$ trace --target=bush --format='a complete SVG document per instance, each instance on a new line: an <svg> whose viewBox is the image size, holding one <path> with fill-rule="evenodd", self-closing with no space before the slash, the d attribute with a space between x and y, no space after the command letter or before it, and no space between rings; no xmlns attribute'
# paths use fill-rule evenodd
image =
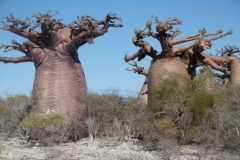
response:
<svg viewBox="0 0 240 160"><path fill-rule="evenodd" d="M161 80L158 87L154 88L152 92L153 92L150 96L151 99L148 106L153 112L158 111L162 111L167 109L164 107L171 105L176 104L187 99L187 97L191 94L192 90L192 86L187 79L187 78L181 75L174 73L166 73L168 78Z"/></svg>
<svg viewBox="0 0 240 160"><path fill-rule="evenodd" d="M9 136L16 132L21 121L25 116L27 114L28 114L31 108L30 102L30 98L23 94L19 94L15 95L8 95L7 98L3 99L0 99L0 132L4 132L5 133Z"/></svg>
<svg viewBox="0 0 240 160"><path fill-rule="evenodd" d="M196 76L194 77L193 82L193 88L198 91L203 92L212 92L214 91L217 84L216 82L217 82L210 68L206 67L206 68L200 70L200 73Z"/></svg>
<svg viewBox="0 0 240 160"><path fill-rule="evenodd" d="M185 142L192 143L204 143L202 142L206 141L207 137L203 131L202 131L201 127L192 126L187 130L185 138Z"/></svg>
<svg viewBox="0 0 240 160"><path fill-rule="evenodd" d="M230 134L225 138L224 143L224 148L229 150L236 151L239 153L240 151L240 136L235 133L232 133Z"/></svg>
<svg viewBox="0 0 240 160"><path fill-rule="evenodd" d="M155 132L153 133L157 135L156 139L157 138L159 139L161 138L176 139L178 134L177 128L173 122L172 120L167 117L163 117L165 118L157 119L153 119L153 120L149 122L148 129L149 132Z"/></svg>
<svg viewBox="0 0 240 160"><path fill-rule="evenodd" d="M205 93L198 92L194 94L190 97L190 98L188 102L188 107L189 107L191 112L193 116L192 125L199 125L204 119L205 121L209 118L210 114L209 116L210 113L208 109L211 108L213 108L214 104L214 99L213 95Z"/></svg>
<svg viewBox="0 0 240 160"><path fill-rule="evenodd" d="M35 127L42 127L53 126L62 125L64 122L64 116L58 113L51 114L47 115L42 115L34 113L30 113L24 118L21 124L22 125L28 130L30 131L31 130Z"/></svg>
<svg viewBox="0 0 240 160"><path fill-rule="evenodd" d="M114 89L104 91L102 94L92 92L88 94L88 118L87 122L89 130L89 134L93 135L94 137L113 136L118 136L122 137L126 136L130 138L131 136L135 136L143 132L146 128L149 114L145 106L141 105L137 103L137 97L131 96L125 97L121 96L118 90Z"/></svg>
<svg viewBox="0 0 240 160"><path fill-rule="evenodd" d="M49 145L60 142L65 141L66 141L66 135L67 125L63 122L65 122L65 119L63 115L58 113L55 113L47 115L43 115L34 113L30 113L23 119L20 125L20 129L21 128L23 132L29 133L31 135L31 139L36 140L41 140L44 144Z"/></svg>

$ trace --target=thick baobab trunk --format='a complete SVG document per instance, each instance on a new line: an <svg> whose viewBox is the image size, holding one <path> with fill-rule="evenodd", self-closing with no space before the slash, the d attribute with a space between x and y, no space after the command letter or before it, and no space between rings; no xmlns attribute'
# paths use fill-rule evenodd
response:
<svg viewBox="0 0 240 160"><path fill-rule="evenodd" d="M36 69L35 78L33 86L32 101L32 111L39 114L45 114L58 113L62 114L65 118L65 128L67 129L60 131L65 133L64 140L73 139L77 137L83 137L87 135L87 127L85 121L87 117L87 90L85 77L83 69L80 62L78 58L77 52L71 55L63 54L45 49L46 50L44 58L41 64ZM45 132L40 128L36 128L31 134L32 139L45 139Z"/></svg>
<svg viewBox="0 0 240 160"><path fill-rule="evenodd" d="M87 90L85 77L83 69L80 62L78 58L77 52L71 55L67 54L63 54L58 52L45 49L45 55L43 60L41 64L36 69L35 78L33 86L32 101L32 111L39 114L44 114L59 113L65 116L65 123L68 127L67 126L67 131L62 131L67 136L63 137L67 139L77 136L80 137L87 135L87 127L85 123L87 116ZM43 139L45 134L41 135L37 134L42 131L38 129L31 133L33 139Z"/></svg>
<svg viewBox="0 0 240 160"><path fill-rule="evenodd" d="M86 104L86 98L87 94L86 87L86 82L83 69L80 62L78 58L77 52L72 55L73 56L68 55L64 55L57 52L51 51L47 51L41 64L39 67L36 67L35 79L33 89L33 93L32 97L33 111L37 113L42 113L47 114L51 112L57 112L62 113L66 115L71 111L75 111L82 112L81 114L85 116L87 111Z"/></svg>
<svg viewBox="0 0 240 160"><path fill-rule="evenodd" d="M152 105L156 106L154 108L158 105L160 100L158 99L156 99L156 95L154 95L161 85L164 79L169 79L174 78L177 76L171 77L171 75L176 74L181 76L177 81L179 82L180 86L185 86L191 81L191 77L188 73L186 68L183 63L179 57L172 57L170 58L165 58L159 59L153 62L150 66L148 73L148 102L150 106Z"/></svg>
<svg viewBox="0 0 240 160"><path fill-rule="evenodd" d="M148 103L148 92L147 94L148 90L148 78L147 76L140 91L138 97L138 102L141 104L147 105Z"/></svg>
<svg viewBox="0 0 240 160"><path fill-rule="evenodd" d="M240 84L240 60L236 57L232 56L234 57L231 57L230 66L231 64L231 70L230 79L231 83L236 84Z"/></svg>

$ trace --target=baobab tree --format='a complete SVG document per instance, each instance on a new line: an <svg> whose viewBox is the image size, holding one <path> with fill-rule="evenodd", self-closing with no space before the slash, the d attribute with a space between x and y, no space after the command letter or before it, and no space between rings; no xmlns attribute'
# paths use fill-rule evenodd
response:
<svg viewBox="0 0 240 160"><path fill-rule="evenodd" d="M0 62L9 63L13 63L32 62L35 67L35 76L32 94L32 111L39 114L47 114L52 112L50 111L61 113L69 118L74 114L75 122L81 123L84 122L87 117L87 106L86 102L87 94L87 87L83 68L78 57L78 48L87 43L93 43L93 39L103 35L108 31L109 27L123 27L122 23L118 24L115 24L114 20L118 20L122 22L121 18L116 16L116 14L109 13L103 20L97 20L88 15L81 16L76 20L67 25L60 22L64 19L58 19L54 18L55 13L51 15L50 11L44 14L40 13L32 15L36 19L32 27L30 20L28 17L24 20L16 18L12 15L4 17L3 25L1 29L8 31L27 39L29 40L21 44L12 39L12 44L1 44L0 48L5 48L4 52L12 50L17 50L23 52L25 55L21 57L0 57ZM78 131L85 134L87 127L77 128L81 125L75 125L74 132ZM40 27L41 32L36 31L36 27Z"/></svg>
<svg viewBox="0 0 240 160"><path fill-rule="evenodd" d="M148 104L153 103L157 103L158 99L155 99L154 95L154 91L161 86L162 81L167 78L171 78L168 73L174 73L183 77L176 80L181 84L179 85L183 87L188 84L189 84L195 75L196 67L204 65L208 65L214 69L223 72L225 75L230 73L230 70L234 70L233 75L237 70L223 65L221 64L225 62L234 63L240 60L235 57L217 57L211 56L202 52L205 50L210 48L212 44L211 41L219 39L227 35L232 34L231 30L225 33L221 30L211 33L207 33L206 29L204 28L197 33L180 39L175 39L182 32L178 29L173 31L173 25L177 25L182 24L182 21L176 18L172 19L170 18L165 21L161 21L155 16L156 29L157 33L153 33L151 19L148 20L145 28L134 33L142 35L143 36L134 36L136 37L140 37L141 41L136 42L143 44L148 44L147 46L151 46L150 44L142 40L146 35L154 38L158 40L162 49L162 52L154 52L154 54L150 54L150 50L148 51L146 47L140 46L144 52L137 52L130 56L125 56L124 60L127 62L134 59L138 57L139 62L147 55L152 57L153 59L150 64L147 76L148 83L148 87L147 91L148 95ZM188 45L175 47L175 45L184 43L194 41ZM238 81L234 78L231 78L233 82ZM147 28L148 30L146 33L144 32Z"/></svg>

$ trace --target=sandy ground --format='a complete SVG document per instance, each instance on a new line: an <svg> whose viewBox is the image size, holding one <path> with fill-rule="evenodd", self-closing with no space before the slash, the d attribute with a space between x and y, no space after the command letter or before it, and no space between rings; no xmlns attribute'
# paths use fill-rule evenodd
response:
<svg viewBox="0 0 240 160"><path fill-rule="evenodd" d="M75 143L74 142L57 145L50 147L46 147L42 146L35 142L34 143L22 144L23 142L18 138L7 138L0 137L0 159L15 160L71 160L69 159L76 160L159 160L163 159L180 160L194 160L207 159L211 160L240 159L237 155L231 154L227 152L216 152L209 150L203 150L198 147L194 146L180 146L170 149L163 151L147 151L142 147L141 143L135 144L133 140L124 141L120 141L115 138L107 138L91 140L86 138L79 141Z"/></svg>

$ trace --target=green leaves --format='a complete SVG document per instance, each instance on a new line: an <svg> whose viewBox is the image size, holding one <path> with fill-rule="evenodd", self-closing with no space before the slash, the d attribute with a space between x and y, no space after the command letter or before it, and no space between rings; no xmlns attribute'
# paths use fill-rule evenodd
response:
<svg viewBox="0 0 240 160"><path fill-rule="evenodd" d="M43 127L48 126L55 126L59 124L63 124L64 122L64 116L58 113L56 113L48 115L42 115L34 113L31 113L27 115L23 120L21 124L22 125L23 125L29 130L33 129L35 127L39 127L39 126Z"/></svg>

